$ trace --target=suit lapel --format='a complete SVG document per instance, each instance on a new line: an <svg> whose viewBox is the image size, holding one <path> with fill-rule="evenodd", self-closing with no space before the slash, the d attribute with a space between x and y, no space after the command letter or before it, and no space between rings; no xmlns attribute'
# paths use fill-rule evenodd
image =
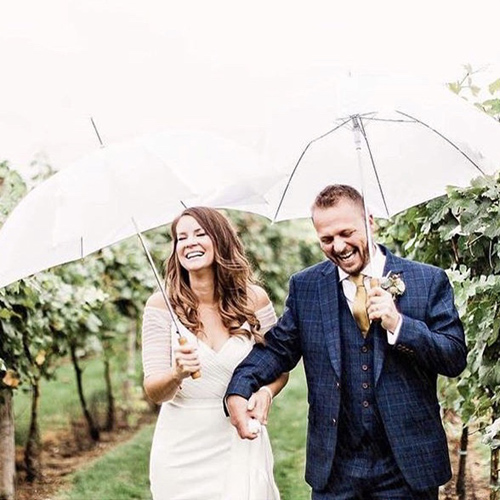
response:
<svg viewBox="0 0 500 500"><path fill-rule="evenodd" d="M378 323L372 327L372 333L374 336L374 383L377 384L381 373L387 348L387 333ZM394 273L401 273L400 263L396 257L386 248L382 246L382 250L386 256L386 260L383 273L384 277L390 271Z"/></svg>
<svg viewBox="0 0 500 500"><path fill-rule="evenodd" d="M338 273L336 269L333 265L329 265L324 270L318 285L318 295L320 298L320 306L324 333L329 356L333 367L339 379L341 378L341 356L340 335L339 312L338 287Z"/></svg>
<svg viewBox="0 0 500 500"><path fill-rule="evenodd" d="M323 269L318 285L323 326L327 348L332 365L339 379L341 378L341 358L339 310L338 285L339 278L336 266L330 264ZM374 381L376 386L381 374L387 348L387 344L386 331L378 324L372 326L372 333L374 337ZM381 247L386 256L386 262L384 268L384 276L390 271L397 273L402 272L400 259L396 258L387 248Z"/></svg>

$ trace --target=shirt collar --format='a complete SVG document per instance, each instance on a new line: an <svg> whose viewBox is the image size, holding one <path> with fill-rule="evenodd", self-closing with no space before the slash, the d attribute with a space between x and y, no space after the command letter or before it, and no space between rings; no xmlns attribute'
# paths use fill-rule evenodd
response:
<svg viewBox="0 0 500 500"><path fill-rule="evenodd" d="M372 265L369 263L363 270L362 268L361 274L368 276L372 278L380 278L383 276L383 272L385 265L386 257L378 245L374 245L375 247L375 251L372 257L373 259ZM348 278L349 274L344 271L338 266L339 280L342 281Z"/></svg>

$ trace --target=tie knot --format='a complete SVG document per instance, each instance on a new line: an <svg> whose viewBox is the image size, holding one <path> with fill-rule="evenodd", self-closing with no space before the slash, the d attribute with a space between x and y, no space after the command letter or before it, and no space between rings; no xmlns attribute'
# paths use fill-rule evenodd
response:
<svg viewBox="0 0 500 500"><path fill-rule="evenodd" d="M364 275L360 273L361 274L355 275L351 275L349 276L349 280L353 282L356 286L357 287L364 286Z"/></svg>

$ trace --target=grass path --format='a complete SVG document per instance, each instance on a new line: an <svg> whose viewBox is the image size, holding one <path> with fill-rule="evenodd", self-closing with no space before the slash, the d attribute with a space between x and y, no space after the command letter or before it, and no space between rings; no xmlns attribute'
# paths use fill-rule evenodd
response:
<svg viewBox="0 0 500 500"><path fill-rule="evenodd" d="M52 500L87 500L92 497L101 500L150 500L148 480L148 469L149 453L154 426L148 425L139 431L130 441L118 446L92 463L89 467L72 475L71 486ZM298 367L291 375L289 383L281 395L274 401L270 418L269 430L273 446L275 461L275 476L283 500L308 500L310 496L309 489L304 481L304 462L306 411L306 394L304 377L302 367Z"/></svg>
<svg viewBox="0 0 500 500"><path fill-rule="evenodd" d="M53 500L88 500L92 498L103 500L124 500L129 499L146 500L150 499L148 479L149 451L155 425L150 424L143 428L129 441L120 445L95 461L87 468L73 474L71 481L72 485L70 489L66 490Z"/></svg>
<svg viewBox="0 0 500 500"><path fill-rule="evenodd" d="M117 445L70 476L64 487L55 494L43 493L36 485L32 491L27 490L24 499L51 500L151 500L148 481L148 469L149 455L154 425L149 424L142 427L130 440ZM273 403L268 429L271 437L274 452L276 480L283 500L310 500L310 491L304 480L304 463L307 401L303 369L301 365L291 373L289 384ZM71 366L64 366L59 371L57 380L44 383L41 413L41 426L44 431L52 431L68 426L68 417L80 414ZM485 446L480 444L480 435L472 434L467 482L469 489L480 499L488 497L488 454ZM23 444L26 434L29 412L29 399L26 394L18 393L15 400L16 416L16 439ZM102 391L102 366L98 361L93 360L85 364L86 385L91 395ZM460 427L449 422L447 426L453 469L457 469L457 450ZM455 498L453 480L445 488L440 498Z"/></svg>

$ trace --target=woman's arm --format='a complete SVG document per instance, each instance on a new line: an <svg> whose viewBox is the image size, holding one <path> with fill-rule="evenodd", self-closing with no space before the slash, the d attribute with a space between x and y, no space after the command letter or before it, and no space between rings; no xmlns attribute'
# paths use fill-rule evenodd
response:
<svg viewBox="0 0 500 500"><path fill-rule="evenodd" d="M163 375L152 375L144 379L144 388L147 395L152 401L158 404L171 400L175 395L181 384L182 379L175 374L173 369L171 369Z"/></svg>
<svg viewBox="0 0 500 500"><path fill-rule="evenodd" d="M174 363L172 363L171 348L171 330L172 320L165 305L163 297L159 292L148 298L144 312L142 331L142 352L144 376L144 389L149 398L157 404L170 400L174 397L181 384L182 380L200 368L195 345L187 344L174 349Z"/></svg>

